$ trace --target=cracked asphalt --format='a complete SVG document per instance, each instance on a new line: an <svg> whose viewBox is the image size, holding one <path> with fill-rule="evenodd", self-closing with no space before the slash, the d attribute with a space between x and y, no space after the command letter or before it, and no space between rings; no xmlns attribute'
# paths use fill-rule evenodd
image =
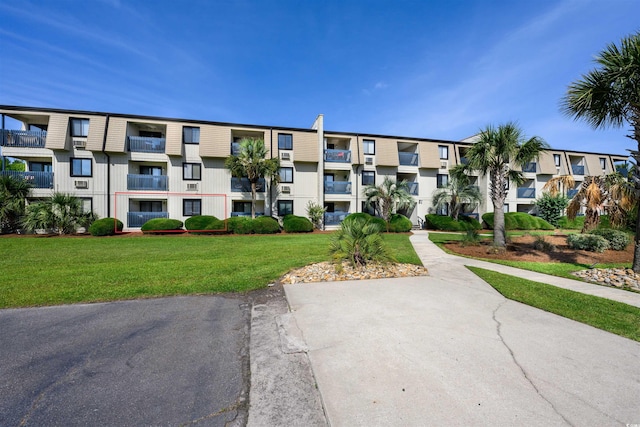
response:
<svg viewBox="0 0 640 427"><path fill-rule="evenodd" d="M0 310L0 426L56 425L73 426L101 425L136 426L144 425L205 426L245 425L248 416L250 304L243 295L182 297L39 308Z"/></svg>

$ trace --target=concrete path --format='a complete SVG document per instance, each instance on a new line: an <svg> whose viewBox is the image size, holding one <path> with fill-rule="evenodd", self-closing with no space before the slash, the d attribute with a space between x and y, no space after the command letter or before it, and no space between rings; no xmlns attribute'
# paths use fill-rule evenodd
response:
<svg viewBox="0 0 640 427"><path fill-rule="evenodd" d="M598 426L640 423L640 343L633 341L506 299L463 266L469 260L445 254L429 241L426 233L415 233L411 241L431 273L429 277L287 285L285 290L295 320L309 349L308 353L329 422L334 426L439 425L563 425Z"/></svg>

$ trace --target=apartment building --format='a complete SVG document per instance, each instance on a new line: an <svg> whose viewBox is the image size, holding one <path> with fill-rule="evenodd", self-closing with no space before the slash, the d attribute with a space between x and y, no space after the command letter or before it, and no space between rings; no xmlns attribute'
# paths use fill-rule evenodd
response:
<svg viewBox="0 0 640 427"><path fill-rule="evenodd" d="M416 200L415 208L404 212L416 225L426 214L434 212L431 201L434 190L447 184L449 168L465 162L465 153L475 140L454 141L330 131L324 129L323 116L319 115L310 129L253 125L82 111L10 106L0 106L2 121L1 156L24 160L27 172L0 171L33 183L32 200L50 196L54 191L74 194L83 200L86 209L92 210L101 217L116 217L124 223L126 230L135 230L151 218L166 217L183 220L194 215L213 215L219 218L250 215L251 195L248 180L233 177L224 167L225 157L237 153L242 137L263 138L271 156L281 160L280 185L275 185L263 180L258 187L257 211L263 215L282 216L288 214L305 215L308 202L319 203L327 208L325 223L328 227L337 226L348 213L368 211L362 195L363 186L381 183L385 177L409 181L409 190ZM525 165L523 172L527 181L519 187L510 189L504 210L531 212L544 184L555 175L573 174L578 187L585 176L613 172L617 164L627 160L626 156L550 149L536 162ZM479 216L492 209L486 177L475 175L471 179L481 190L485 200L470 213Z"/></svg>

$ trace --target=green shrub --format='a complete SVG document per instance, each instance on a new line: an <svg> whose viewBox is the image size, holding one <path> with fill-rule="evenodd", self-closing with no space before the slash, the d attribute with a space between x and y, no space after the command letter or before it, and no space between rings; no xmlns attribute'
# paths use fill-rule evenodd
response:
<svg viewBox="0 0 640 427"><path fill-rule="evenodd" d="M620 230L613 229L607 228L602 228L591 231L591 234L601 236L607 240L609 244L609 248L613 250L620 251L624 250L628 245L630 243L630 239L628 234Z"/></svg>
<svg viewBox="0 0 640 427"><path fill-rule="evenodd" d="M261 216L256 218L252 222L252 228L254 233L259 234L274 234L280 232L280 226L277 220L271 217L265 216Z"/></svg>
<svg viewBox="0 0 640 427"><path fill-rule="evenodd" d="M399 214L393 214L390 221L390 226L389 231L391 232L398 233L409 232L412 228L413 225L410 219L403 215Z"/></svg>
<svg viewBox="0 0 640 427"><path fill-rule="evenodd" d="M567 216L562 216L558 222L558 228L564 229L579 230L583 229L585 216L578 216L573 220L569 220ZM608 215L601 215L599 227L607 228L610 226L609 219Z"/></svg>
<svg viewBox="0 0 640 427"><path fill-rule="evenodd" d="M570 248L574 249L590 251L595 252L603 252L609 247L609 243L604 237L592 234L571 234L567 236L567 243Z"/></svg>
<svg viewBox="0 0 640 427"><path fill-rule="evenodd" d="M253 226L252 219L247 217L232 217L227 220L228 232L235 234L249 234L253 233Z"/></svg>
<svg viewBox="0 0 640 427"><path fill-rule="evenodd" d="M384 230L379 222L374 221L372 217L367 218L362 216L358 216L348 221L346 219L340 224L340 229L333 234L330 243L330 253L334 262L338 263L340 269L342 260L349 260L354 267L361 267L372 261L375 262L386 263L394 260L392 255L388 250L379 232Z"/></svg>
<svg viewBox="0 0 640 427"><path fill-rule="evenodd" d="M535 202L539 217L547 221L555 227L558 227L558 223L564 211L568 205L569 199L562 194L552 195L546 192Z"/></svg>
<svg viewBox="0 0 640 427"><path fill-rule="evenodd" d="M371 221L377 224L382 227L382 231L387 231L387 225L386 221L382 218L373 216L367 213L362 212L360 213L352 213L348 215L343 221L352 221L358 218L362 219L366 221Z"/></svg>
<svg viewBox="0 0 640 427"><path fill-rule="evenodd" d="M480 235L477 230L478 229L469 228L471 229L467 229L465 234L462 238L460 242L461 246L476 246L480 244L481 239Z"/></svg>
<svg viewBox="0 0 640 427"><path fill-rule="evenodd" d="M547 241L544 236L538 235L537 237L536 235L533 245L534 249L547 253L556 251L556 246L550 242Z"/></svg>
<svg viewBox="0 0 640 427"><path fill-rule="evenodd" d="M116 234L115 228L116 228L115 224L117 224L117 230L118 232L122 231L123 227L123 223L121 221L114 218L107 217L94 221L89 228L89 233L93 236L107 236Z"/></svg>
<svg viewBox="0 0 640 427"><path fill-rule="evenodd" d="M313 231L313 225L309 219L305 217L298 216L292 215L287 215L283 218L283 222L284 230L288 233L311 232Z"/></svg>
<svg viewBox="0 0 640 427"><path fill-rule="evenodd" d="M182 221L174 219L164 218L157 218L149 220L142 225L141 230L144 233L156 233L160 234L164 231L182 230L183 225Z"/></svg>
<svg viewBox="0 0 640 427"><path fill-rule="evenodd" d="M480 223L474 218L466 216L460 216L458 221L455 221L452 217L433 214L429 214L425 216L427 230L430 229L445 231L465 231L469 229L473 229L477 230L481 229Z"/></svg>
<svg viewBox="0 0 640 427"><path fill-rule="evenodd" d="M542 218L536 217L526 213L520 212L512 212L508 213L505 213L505 226L506 230L552 230L555 228ZM483 221L489 229L493 229L494 225L494 212L484 213L482 217Z"/></svg>
<svg viewBox="0 0 640 427"><path fill-rule="evenodd" d="M184 225L187 230L201 230L224 231L224 222L214 216L200 215L198 216L193 216L186 219ZM197 234L212 234L210 233L198 232Z"/></svg>

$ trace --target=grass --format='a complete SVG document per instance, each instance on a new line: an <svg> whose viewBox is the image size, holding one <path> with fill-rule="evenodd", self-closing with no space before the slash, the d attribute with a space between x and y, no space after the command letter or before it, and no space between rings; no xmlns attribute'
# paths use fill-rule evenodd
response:
<svg viewBox="0 0 640 427"><path fill-rule="evenodd" d="M90 237L71 238L47 237L8 237L0 239L0 269L2 276L0 287L0 308L39 306L86 302L94 302L176 295L244 292L263 287L276 280L288 270L309 264L328 260L329 234L282 234L276 235L224 236L133 236L94 238ZM409 235L383 235L399 262L422 264L409 241Z"/></svg>
<svg viewBox="0 0 640 427"><path fill-rule="evenodd" d="M549 285L479 268L468 266L468 268L507 298L586 324L640 342L640 308L596 296L588 295Z"/></svg>

